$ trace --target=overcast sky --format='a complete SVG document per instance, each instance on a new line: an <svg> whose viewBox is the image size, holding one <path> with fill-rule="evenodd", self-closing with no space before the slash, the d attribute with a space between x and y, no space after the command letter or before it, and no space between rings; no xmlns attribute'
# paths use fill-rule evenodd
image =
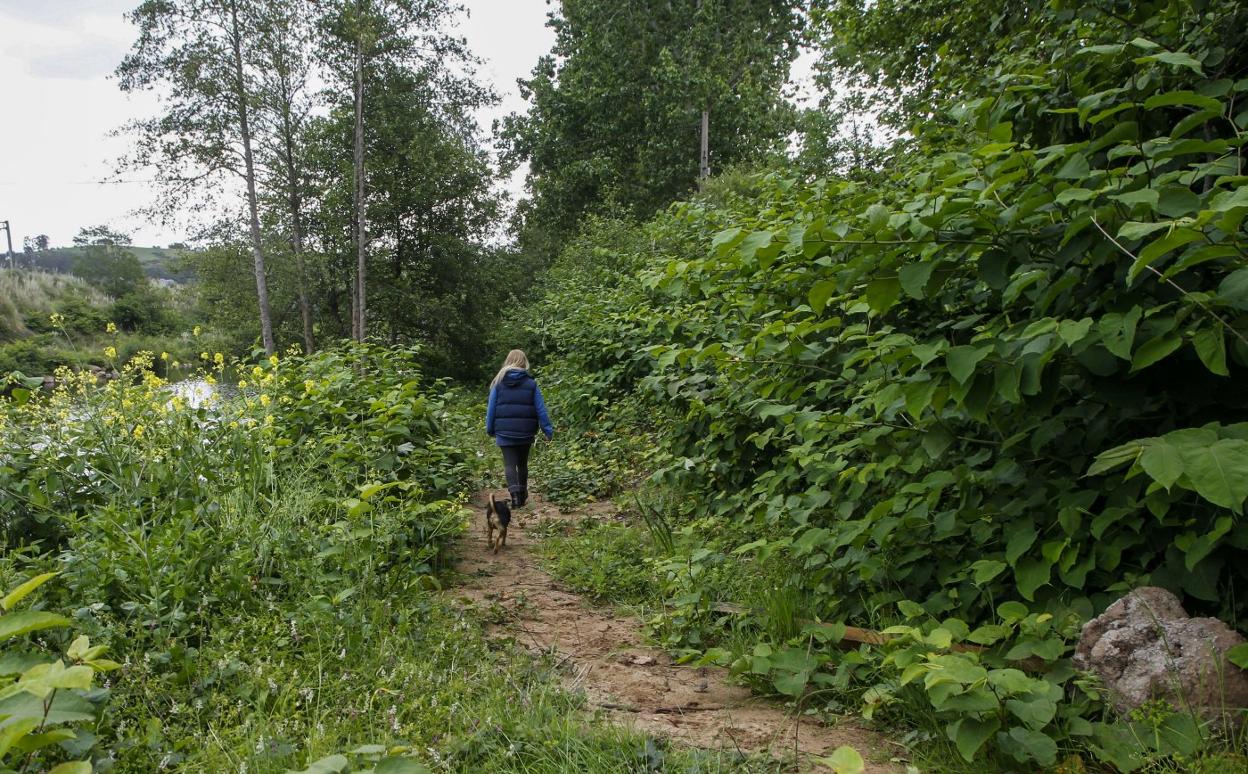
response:
<svg viewBox="0 0 1248 774"><path fill-rule="evenodd" d="M186 234L166 229L134 213L152 202L153 190L140 173L129 173L124 183L103 183L130 142L126 137L109 135L132 118L154 115L159 107L151 95L126 96L110 75L133 42L135 31L122 15L139 0L0 0L0 86L4 109L0 124L0 218L11 221L15 250L21 250L23 237L47 233L53 245L68 244L81 226L104 224L131 234L138 245L163 245L186 238ZM528 76L540 56L548 53L554 41L553 32L545 26L550 5L546 0L459 0L469 10L458 29L484 63L479 73L502 96L502 104L478 114L480 124L487 133L494 119L525 108L516 86L516 79ZM805 54L794 67L808 81L812 56ZM519 172L507 187L515 196L523 187Z"/></svg>
<svg viewBox="0 0 1248 774"><path fill-rule="evenodd" d="M0 218L12 223L15 250L20 250L23 237L47 233L53 245L68 244L80 226L104 223L132 234L136 244L165 244L185 238L183 234L167 231L132 214L151 202L151 187L144 183L100 184L129 145L127 138L108 135L131 118L153 114L158 107L148 95L132 98L122 93L109 75L133 42L134 30L122 16L139 0L0 0L0 87L5 108L0 123ZM515 85L516 78L526 76L553 44L553 33L545 27L548 6L545 0L461 0L470 12L458 28L485 63L480 72L503 98L503 104L478 116L486 131L494 118L524 108Z"/></svg>

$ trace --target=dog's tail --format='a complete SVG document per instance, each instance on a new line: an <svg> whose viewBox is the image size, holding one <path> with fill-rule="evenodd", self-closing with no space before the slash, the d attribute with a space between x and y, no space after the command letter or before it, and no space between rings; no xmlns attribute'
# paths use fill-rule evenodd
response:
<svg viewBox="0 0 1248 774"><path fill-rule="evenodd" d="M491 501L496 513L497 513L500 526L505 528L509 526L512 516L510 508L510 503L505 500L500 501L491 497Z"/></svg>

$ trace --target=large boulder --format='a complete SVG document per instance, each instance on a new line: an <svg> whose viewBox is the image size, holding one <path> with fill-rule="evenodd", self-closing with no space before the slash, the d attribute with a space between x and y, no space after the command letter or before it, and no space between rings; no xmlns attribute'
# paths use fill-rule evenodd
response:
<svg viewBox="0 0 1248 774"><path fill-rule="evenodd" d="M1074 658L1076 666L1099 675L1118 711L1127 712L1153 699L1163 699L1182 711L1189 708L1212 720L1248 706L1248 673L1230 663L1225 652L1246 639L1217 618L1190 618L1177 597L1169 591L1152 586L1136 589L1112 604L1103 614L1084 624Z"/></svg>

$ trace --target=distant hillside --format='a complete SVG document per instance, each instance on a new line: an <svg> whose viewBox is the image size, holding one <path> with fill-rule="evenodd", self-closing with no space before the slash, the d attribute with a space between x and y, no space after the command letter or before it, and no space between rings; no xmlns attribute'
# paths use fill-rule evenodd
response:
<svg viewBox="0 0 1248 774"><path fill-rule="evenodd" d="M146 275L153 278L169 280L183 284L194 278L193 268L185 257L187 250L153 247L125 246L125 249L134 254L143 266ZM75 255L86 249L82 247L62 247L29 253L17 254L18 265L49 271L67 273L71 271Z"/></svg>

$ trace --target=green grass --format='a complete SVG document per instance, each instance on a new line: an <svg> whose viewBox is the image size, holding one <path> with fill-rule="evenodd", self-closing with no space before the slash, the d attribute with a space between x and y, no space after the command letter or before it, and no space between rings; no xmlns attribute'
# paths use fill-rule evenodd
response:
<svg viewBox="0 0 1248 774"><path fill-rule="evenodd" d="M659 590L653 565L645 559L653 554L650 537L644 529L630 524L603 522L586 518L578 524L570 534L555 532L544 540L541 548L548 571L569 587L598 601L632 605L655 604L658 600Z"/></svg>
<svg viewBox="0 0 1248 774"><path fill-rule="evenodd" d="M332 610L277 611L223 628L194 652L163 653L130 667L109 708L126 723L121 770L152 770L175 763L187 771L281 772L335 753L375 744L413 756L438 770L520 772L612 772L657 770L652 764L662 762L664 771L740 771L745 763L727 755L672 750L659 740L615 727L583 712L583 697L564 691L549 659L531 657L521 649L485 639L478 622L438 595L422 592L349 604Z"/></svg>

